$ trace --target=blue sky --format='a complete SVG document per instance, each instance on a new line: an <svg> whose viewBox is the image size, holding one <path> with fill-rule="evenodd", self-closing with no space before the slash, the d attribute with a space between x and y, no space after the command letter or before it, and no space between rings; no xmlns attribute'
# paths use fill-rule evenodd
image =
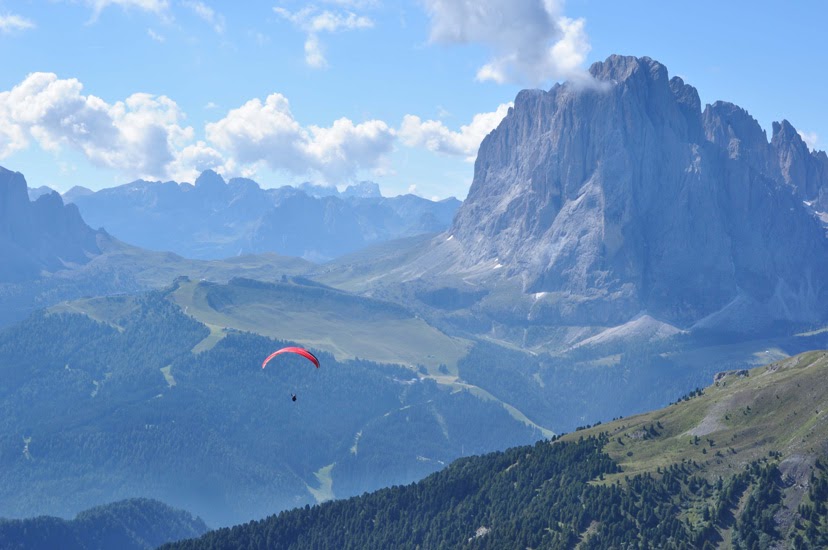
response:
<svg viewBox="0 0 828 550"><path fill-rule="evenodd" d="M217 2L209 0L0 0L0 165L25 173L30 186L48 185L63 192L76 184L98 189L140 178L189 181L203 168L214 168L229 177L247 175L267 188L309 180L342 186L364 178L378 182L386 196L412 192L429 198L464 197L473 178L473 158L481 138L497 124L518 91L526 87L548 88L556 81L578 77L593 62L614 53L654 57L698 89L704 104L723 98L744 107L769 131L772 121L786 118L819 150L828 136L828 121L824 106L824 40L820 35L828 10L821 2L675 2L585 0L353 0Z"/></svg>

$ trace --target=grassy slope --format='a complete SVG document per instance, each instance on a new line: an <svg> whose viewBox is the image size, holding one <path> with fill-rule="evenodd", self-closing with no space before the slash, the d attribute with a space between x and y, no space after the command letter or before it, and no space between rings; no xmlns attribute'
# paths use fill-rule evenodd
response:
<svg viewBox="0 0 828 550"><path fill-rule="evenodd" d="M266 336L295 342L330 352L339 360L358 357L382 363L397 363L409 365L424 365L431 371L443 363L453 367L466 352L468 342L447 336L418 318L397 307L388 308L380 301L359 298L328 289L292 284L275 284L263 289L231 284L221 287L190 282L181 284L171 297L190 315L211 327L221 327L252 332ZM220 293L223 304L215 308L211 303L215 304Z"/></svg>
<svg viewBox="0 0 828 550"><path fill-rule="evenodd" d="M329 285L355 292L363 291L370 287L372 283L413 258L428 247L433 235L428 234L371 245L361 250L343 256L312 269L309 273L314 279Z"/></svg>
<svg viewBox="0 0 828 550"><path fill-rule="evenodd" d="M744 372L748 375L729 374L704 390L704 394L656 411L621 419L567 435L562 439L569 440L604 431L610 433L611 439L605 450L620 463L625 475L656 471L660 467L684 461L696 461L710 477L728 475L740 470L746 464L761 457L767 457L771 451L782 453L781 469L796 476L811 465L816 457L828 455L828 365L828 352L813 351ZM651 425L657 434L646 433ZM613 476L607 476L607 481L613 481Z"/></svg>
<svg viewBox="0 0 828 550"><path fill-rule="evenodd" d="M69 277L82 277L101 272L123 273L132 279L143 288L156 288L168 285L177 277L184 275L197 279L205 279L222 282L238 276L243 276L263 280L275 280L284 275L297 275L302 274L313 268L314 264L303 259L272 254L250 255L208 261L187 259L170 252L159 252L142 249L112 239L104 244L103 254L95 258L86 266L73 272L65 273Z"/></svg>

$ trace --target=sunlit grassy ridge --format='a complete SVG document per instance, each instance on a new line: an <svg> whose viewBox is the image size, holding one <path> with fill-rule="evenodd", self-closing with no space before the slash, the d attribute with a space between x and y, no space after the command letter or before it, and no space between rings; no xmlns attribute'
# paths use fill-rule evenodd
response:
<svg viewBox="0 0 828 550"><path fill-rule="evenodd" d="M182 549L249 548L538 548L566 549L645 548L684 549L825 548L828 541L825 513L828 508L828 429L821 408L828 406L828 352L809 352L763 367L720 374L708 389L694 391L664 409L583 429L557 440L459 460L421 482L309 508L298 509L169 546Z"/></svg>
<svg viewBox="0 0 828 550"><path fill-rule="evenodd" d="M719 375L717 381L703 389L703 393L656 411L621 419L567 435L564 439L569 440L606 431L611 438L605 449L621 466L625 475L655 471L670 464L695 460L711 476L724 475L772 452L781 454L784 466L795 470L805 464L812 464L815 457L828 455L828 351L815 351L798 355L769 365L748 370L732 371Z"/></svg>
<svg viewBox="0 0 828 550"><path fill-rule="evenodd" d="M295 342L330 352L340 360L358 357L378 362L425 366L431 370L442 364L453 366L467 352L467 341L447 336L400 306L387 302L357 296L302 280L269 284L245 280L235 280L226 285L191 282L183 282L170 297L188 314L215 330L219 327L252 332L266 336Z"/></svg>

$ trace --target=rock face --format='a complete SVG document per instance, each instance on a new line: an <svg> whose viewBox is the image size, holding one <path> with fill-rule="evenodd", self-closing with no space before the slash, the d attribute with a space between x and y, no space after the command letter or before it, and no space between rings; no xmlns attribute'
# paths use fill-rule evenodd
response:
<svg viewBox="0 0 828 550"><path fill-rule="evenodd" d="M42 194L34 201L30 201L26 182L22 174L0 167L0 283L27 281L36 278L43 272L53 272L72 265L84 264L100 252L97 242L98 233L85 224L77 208L73 205L64 205L60 195L54 192Z"/></svg>
<svg viewBox="0 0 828 550"><path fill-rule="evenodd" d="M298 188L261 189L255 181L237 177L227 182L218 174L208 170L201 174L193 186L187 183L138 181L92 193L75 193L72 197L86 220L95 226L101 226L118 239L149 249L171 251L190 258L211 259L254 253L271 252L313 260L325 260L356 250L370 243L444 230L449 226L460 202L454 199L436 202L409 195L391 198L381 197L376 183L360 182L340 194L336 188L303 184Z"/></svg>
<svg viewBox="0 0 828 550"><path fill-rule="evenodd" d="M809 322L825 318L828 307L828 245L824 228L807 202L819 206L828 194L828 156L810 152L789 122L776 123L770 144L756 121L736 105L719 102L702 110L697 92L653 59L613 56L591 68L594 86L557 85L548 91L520 91L506 119L481 143L471 189L450 230L460 244L459 261L465 268L495 261L507 277L520 282L525 293L542 297L543 305L534 316L545 323L616 326L643 312L680 327L778 320Z"/></svg>

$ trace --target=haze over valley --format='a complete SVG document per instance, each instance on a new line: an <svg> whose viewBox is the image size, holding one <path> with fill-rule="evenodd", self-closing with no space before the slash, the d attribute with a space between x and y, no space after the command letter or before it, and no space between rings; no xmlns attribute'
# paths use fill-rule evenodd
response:
<svg viewBox="0 0 828 550"><path fill-rule="evenodd" d="M12 548L408 548L453 547L610 548L817 548L826 545L828 434L823 428L828 314L828 157L818 141L823 106L789 98L767 101L776 79L746 91L697 59L688 59L652 29L694 24L713 29L737 14L730 5L702 25L694 14L679 22L658 11L628 24L636 39L613 34L617 7L531 0L515 3L430 0L397 7L368 0L222 9L204 2L57 3L50 12L0 15L0 43L21 48L0 91L0 546ZM65 54L41 55L60 13L75 40ZM119 83L107 71L113 55L136 69ZM180 73L142 68L164 50ZM620 45L591 44L587 21ZM133 50L111 40L113 31L133 41ZM275 63L282 72L256 70L256 63ZM625 45L653 56L616 54ZM759 27L782 20L762 12ZM747 45L759 30L739 29ZM808 29L813 20L789 8ZM718 58L735 70L728 50Z"/></svg>

